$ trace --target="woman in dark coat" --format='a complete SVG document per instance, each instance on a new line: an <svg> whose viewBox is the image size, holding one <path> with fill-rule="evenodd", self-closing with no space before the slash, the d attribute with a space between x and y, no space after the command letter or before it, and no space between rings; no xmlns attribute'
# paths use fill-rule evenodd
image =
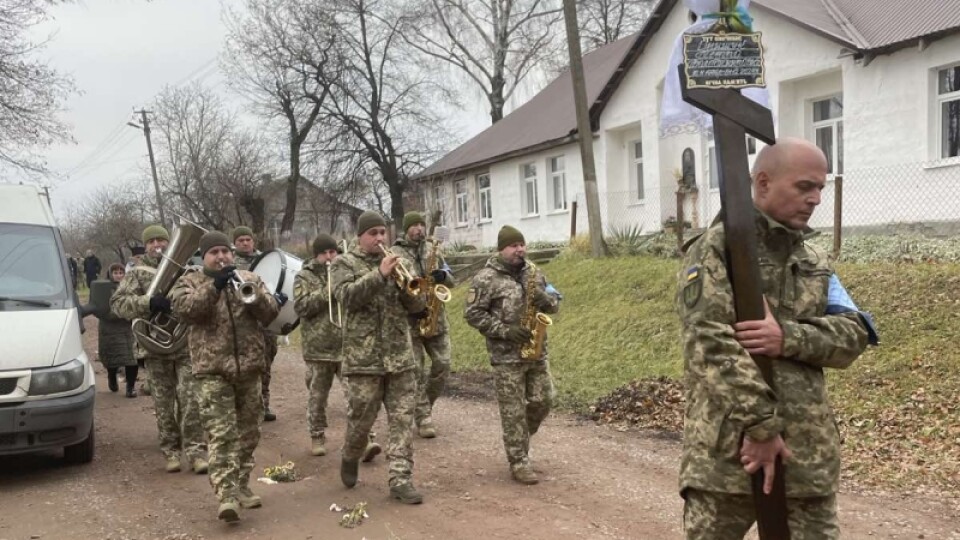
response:
<svg viewBox="0 0 960 540"><path fill-rule="evenodd" d="M105 307L92 304L85 305L84 314L96 314L99 319L98 344L98 352L99 360L107 370L108 376L108 385L111 392L117 392L119 388L117 378L118 371L121 367L125 370L126 396L132 398L137 396L135 385L138 373L138 365L134 356L134 338L131 328L131 322L116 316L109 308L109 301ZM111 293L115 291L125 274L124 264L114 263L109 267L108 274L110 278ZM105 311L105 315L97 315L98 310L101 314ZM105 295L108 301L111 295Z"/></svg>

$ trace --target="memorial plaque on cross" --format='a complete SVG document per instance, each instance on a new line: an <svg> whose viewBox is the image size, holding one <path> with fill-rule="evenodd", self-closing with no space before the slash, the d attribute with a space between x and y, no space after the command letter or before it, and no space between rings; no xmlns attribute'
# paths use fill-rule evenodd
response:
<svg viewBox="0 0 960 540"><path fill-rule="evenodd" d="M717 159L722 220L725 232L728 271L733 292L737 321L762 320L765 315L761 278L757 254L757 239L754 208L745 138L748 133L768 144L775 144L774 128L771 111L742 95L738 90L730 88L688 88L685 66L677 67L683 100L711 115ZM783 463L778 457L772 493L763 494L763 469L752 475L752 486L757 518L758 532L761 540L789 540L790 536L787 524L786 502ZM775 390L771 359L754 355L754 360L768 385Z"/></svg>

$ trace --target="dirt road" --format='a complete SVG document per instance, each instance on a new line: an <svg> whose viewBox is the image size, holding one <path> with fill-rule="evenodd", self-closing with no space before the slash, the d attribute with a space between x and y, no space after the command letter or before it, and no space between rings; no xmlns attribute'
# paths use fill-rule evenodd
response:
<svg viewBox="0 0 960 540"><path fill-rule="evenodd" d="M105 375L98 364L97 453L94 464L66 467L54 453L0 459L0 540L77 538L84 539L197 539L201 538L366 539L670 539L681 538L681 501L675 489L679 441L647 434L619 432L565 415L553 415L533 442L533 459L544 480L537 486L525 487L511 481L505 464L495 403L483 395L482 386L462 382L455 386L454 395L439 402L435 418L441 435L435 440L415 440L415 483L425 496L424 505L409 507L389 500L384 458L362 466L360 484L350 491L339 483L339 456L311 457L308 452L302 363L297 350L283 348L274 367L273 395L278 422L264 424L261 444L256 453L258 470L291 459L307 478L299 482L274 485L254 484L264 501L264 508L244 511L239 525L228 525L215 520L216 501L205 476L163 473L150 397L131 399L106 391ZM842 494L840 506L845 538L960 538L960 511L943 504L912 497ZM332 503L348 506L366 500L370 518L356 529L340 528L337 515L328 509ZM335 448L342 440L345 412L340 387L334 388L328 436ZM94 352L95 331L86 332L87 351ZM382 414L376 429L384 433Z"/></svg>

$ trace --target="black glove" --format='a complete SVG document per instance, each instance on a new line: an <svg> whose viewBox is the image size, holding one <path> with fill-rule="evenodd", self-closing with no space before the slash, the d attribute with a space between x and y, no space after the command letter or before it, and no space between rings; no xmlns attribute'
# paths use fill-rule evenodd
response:
<svg viewBox="0 0 960 540"><path fill-rule="evenodd" d="M532 336L532 334L530 330L519 325L514 325L509 327L505 335L505 339L513 343L520 344L528 342Z"/></svg>
<svg viewBox="0 0 960 540"><path fill-rule="evenodd" d="M444 283L446 280L448 275L446 271L440 269L436 269L431 272L431 276L432 280L436 283Z"/></svg>
<svg viewBox="0 0 960 540"><path fill-rule="evenodd" d="M274 298L275 298L279 306L282 307L286 304L288 300L288 296L284 293L281 291L282 292L277 292L274 294Z"/></svg>
<svg viewBox="0 0 960 540"><path fill-rule="evenodd" d="M236 268L232 266L229 266L222 269L217 277L214 278L214 285L217 291L222 291L230 282L230 281L236 277Z"/></svg>
<svg viewBox="0 0 960 540"><path fill-rule="evenodd" d="M161 295L156 295L151 297L149 302L149 306L151 314L162 313L171 313L171 303L169 299Z"/></svg>
<svg viewBox="0 0 960 540"><path fill-rule="evenodd" d="M420 320L425 318L429 315L426 309L423 310L415 313L411 313L409 316L414 319L416 320Z"/></svg>
<svg viewBox="0 0 960 540"><path fill-rule="evenodd" d="M551 304L552 298L543 288L537 287L534 292L534 296L533 298L535 306L542 307L548 306Z"/></svg>

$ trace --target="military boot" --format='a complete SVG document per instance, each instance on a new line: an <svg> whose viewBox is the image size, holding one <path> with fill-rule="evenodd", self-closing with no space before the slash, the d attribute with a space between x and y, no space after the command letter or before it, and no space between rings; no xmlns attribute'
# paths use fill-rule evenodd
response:
<svg viewBox="0 0 960 540"><path fill-rule="evenodd" d="M261 497L252 492L250 488L245 486L238 490L237 499L241 507L247 509L262 507L262 501Z"/></svg>
<svg viewBox="0 0 960 540"><path fill-rule="evenodd" d="M181 471L181 461L179 456L167 456L166 461L165 470L169 473L173 473Z"/></svg>
<svg viewBox="0 0 960 540"><path fill-rule="evenodd" d="M312 439L311 448L311 455L316 456L325 456L327 452L325 446L325 435L320 433L320 436Z"/></svg>
<svg viewBox="0 0 960 540"><path fill-rule="evenodd" d="M412 483L406 483L400 485L391 487L390 490L391 497L398 500L404 504L421 504L423 501L423 497L415 488Z"/></svg>
<svg viewBox="0 0 960 540"><path fill-rule="evenodd" d="M221 501L218 510L218 519L231 523L239 521L239 505L236 499L231 497L232 498L227 498Z"/></svg>
<svg viewBox="0 0 960 540"><path fill-rule="evenodd" d="M377 442L369 441L365 449L361 460L365 463L371 462L374 458L382 452L382 448Z"/></svg>
<svg viewBox="0 0 960 540"><path fill-rule="evenodd" d="M437 435L436 429L430 417L427 417L419 423L418 429L418 433L421 438L435 438Z"/></svg>
<svg viewBox="0 0 960 540"><path fill-rule="evenodd" d="M263 416L264 421L272 422L277 420L277 416L276 415L269 407L265 407L264 412L264 418Z"/></svg>
<svg viewBox="0 0 960 540"><path fill-rule="evenodd" d="M341 479L344 485L349 488L353 488L356 485L358 477L359 463L357 460L352 460L343 459L341 465Z"/></svg>
<svg viewBox="0 0 960 540"><path fill-rule="evenodd" d="M206 474L209 466L208 462L204 458L193 458L191 468L195 474Z"/></svg>
<svg viewBox="0 0 960 540"><path fill-rule="evenodd" d="M514 480L522 484L529 485L537 484L539 480L537 475L528 463L522 463L511 467L511 473Z"/></svg>

